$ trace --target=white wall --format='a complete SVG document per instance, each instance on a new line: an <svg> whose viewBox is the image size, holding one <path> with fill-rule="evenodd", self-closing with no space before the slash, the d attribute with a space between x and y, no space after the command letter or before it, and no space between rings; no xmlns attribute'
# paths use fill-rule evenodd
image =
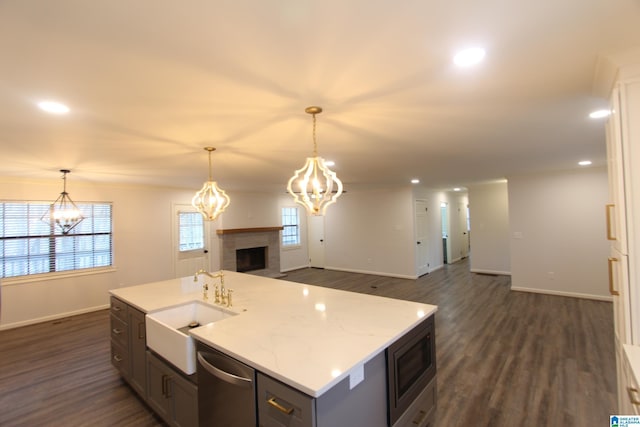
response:
<svg viewBox="0 0 640 427"><path fill-rule="evenodd" d="M496 182L469 186L469 197L471 232L471 248L470 263L472 272L499 274L510 274L511 270L510 261L509 220L509 210L507 182Z"/></svg>
<svg viewBox="0 0 640 427"><path fill-rule="evenodd" d="M72 315L107 307L109 300L108 290L115 288L174 278L174 255L172 246L173 208L174 204L190 204L196 189L178 189L162 187L104 184L92 183L72 180L68 184L69 193L74 201L100 201L113 202L114 267L105 271L82 274L49 275L45 277L29 277L3 280L0 289L1 294L0 329L4 329ZM288 202L274 194L229 192L231 202L228 208L218 219L210 224L210 270L219 270L219 241L216 229L281 226L280 205ZM0 177L0 200L54 200L61 191L60 179L48 181L7 178ZM305 246L297 251L281 253L281 264L293 268L308 266L305 229L303 236ZM306 259L306 265L299 265L301 259Z"/></svg>
<svg viewBox="0 0 640 427"><path fill-rule="evenodd" d="M342 270L411 278L416 277L414 245L414 225L413 198L411 188L375 189L350 189L338 199L337 203L329 207L325 219L325 264L328 269Z"/></svg>
<svg viewBox="0 0 640 427"><path fill-rule="evenodd" d="M68 184L69 193L74 201L96 201L113 202L114 268L103 272L88 274L67 274L27 277L15 279L8 278L1 281L2 302L0 329L18 326L98 309L108 305L108 289L171 278L173 274L173 257L171 240L172 202L190 203L193 192L166 188L96 184L71 180ZM0 178L0 200L54 200L61 191L60 179L49 181L21 180Z"/></svg>
<svg viewBox="0 0 640 427"><path fill-rule="evenodd" d="M605 168L591 168L580 170L533 176L515 176L509 178L509 199L511 250L512 289L608 300L607 264L608 248L605 232L604 206L607 202L608 192L607 173Z"/></svg>

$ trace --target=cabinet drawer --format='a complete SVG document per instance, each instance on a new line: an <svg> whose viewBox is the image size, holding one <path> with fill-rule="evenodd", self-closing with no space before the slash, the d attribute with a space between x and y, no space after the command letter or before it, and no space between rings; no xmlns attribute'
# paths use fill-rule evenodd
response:
<svg viewBox="0 0 640 427"><path fill-rule="evenodd" d="M111 314L125 322L127 321L127 304L112 296L110 299L110 308Z"/></svg>
<svg viewBox="0 0 640 427"><path fill-rule="evenodd" d="M121 346L116 342L112 340L111 343L111 361L112 365L118 369L124 378L128 378L129 376L130 370L128 352L125 347Z"/></svg>
<svg viewBox="0 0 640 427"><path fill-rule="evenodd" d="M283 426L292 427L302 426L306 427L315 426L315 410L314 401L311 397L258 372L256 377L257 387L258 423L259 427L279 427Z"/></svg>
<svg viewBox="0 0 640 427"><path fill-rule="evenodd" d="M393 426L394 427L432 427L436 408L437 392L436 384L437 382L437 377L434 377L420 394Z"/></svg>
<svg viewBox="0 0 640 427"><path fill-rule="evenodd" d="M129 344L128 335L129 329L127 323L118 318L113 315L110 316L111 322L110 321L111 333L111 338L113 342L115 342L124 348L128 350L128 342Z"/></svg>

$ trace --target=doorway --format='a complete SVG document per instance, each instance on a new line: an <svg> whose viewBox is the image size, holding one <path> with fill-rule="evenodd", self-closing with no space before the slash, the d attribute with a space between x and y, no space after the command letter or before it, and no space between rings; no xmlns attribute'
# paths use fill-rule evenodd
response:
<svg viewBox="0 0 640 427"><path fill-rule="evenodd" d="M174 257L174 273L176 278L192 275L200 269L209 270L209 238L210 222L203 219L202 215L198 212L191 205L175 204L173 207L173 216L172 245Z"/></svg>
<svg viewBox="0 0 640 427"><path fill-rule="evenodd" d="M441 212L441 222L442 238L443 260L443 264L448 264L449 256L449 246L448 242L449 230L449 217L448 202L441 202L440 206Z"/></svg>
<svg viewBox="0 0 640 427"><path fill-rule="evenodd" d="M416 270L418 277L429 273L429 269L428 236L428 210L427 201L425 200L415 199L415 206L416 240Z"/></svg>
<svg viewBox="0 0 640 427"><path fill-rule="evenodd" d="M325 257L324 234L324 216L308 215L308 243L310 267L317 268L325 268Z"/></svg>

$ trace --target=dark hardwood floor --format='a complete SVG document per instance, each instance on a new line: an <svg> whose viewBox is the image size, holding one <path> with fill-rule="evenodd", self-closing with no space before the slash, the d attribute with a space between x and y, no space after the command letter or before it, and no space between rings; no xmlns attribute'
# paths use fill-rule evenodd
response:
<svg viewBox="0 0 640 427"><path fill-rule="evenodd" d="M288 273L287 280L438 305L436 325L438 376L438 401L437 426L541 426L584 427L609 425L609 415L616 412L616 377L613 341L612 303L509 291L509 277L471 274L466 260L414 280L314 269L303 269ZM162 424L128 386L121 381L109 360L109 314L106 310L52 322L0 332L0 426L157 426Z"/></svg>

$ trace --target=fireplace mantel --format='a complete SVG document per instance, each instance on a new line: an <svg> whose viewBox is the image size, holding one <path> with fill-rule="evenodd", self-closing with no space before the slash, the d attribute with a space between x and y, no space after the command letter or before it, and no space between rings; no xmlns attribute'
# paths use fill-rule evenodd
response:
<svg viewBox="0 0 640 427"><path fill-rule="evenodd" d="M215 231L219 235L230 234L241 233L262 232L279 231L283 230L283 226L278 226L274 227L262 227L248 228L226 229L219 229Z"/></svg>

